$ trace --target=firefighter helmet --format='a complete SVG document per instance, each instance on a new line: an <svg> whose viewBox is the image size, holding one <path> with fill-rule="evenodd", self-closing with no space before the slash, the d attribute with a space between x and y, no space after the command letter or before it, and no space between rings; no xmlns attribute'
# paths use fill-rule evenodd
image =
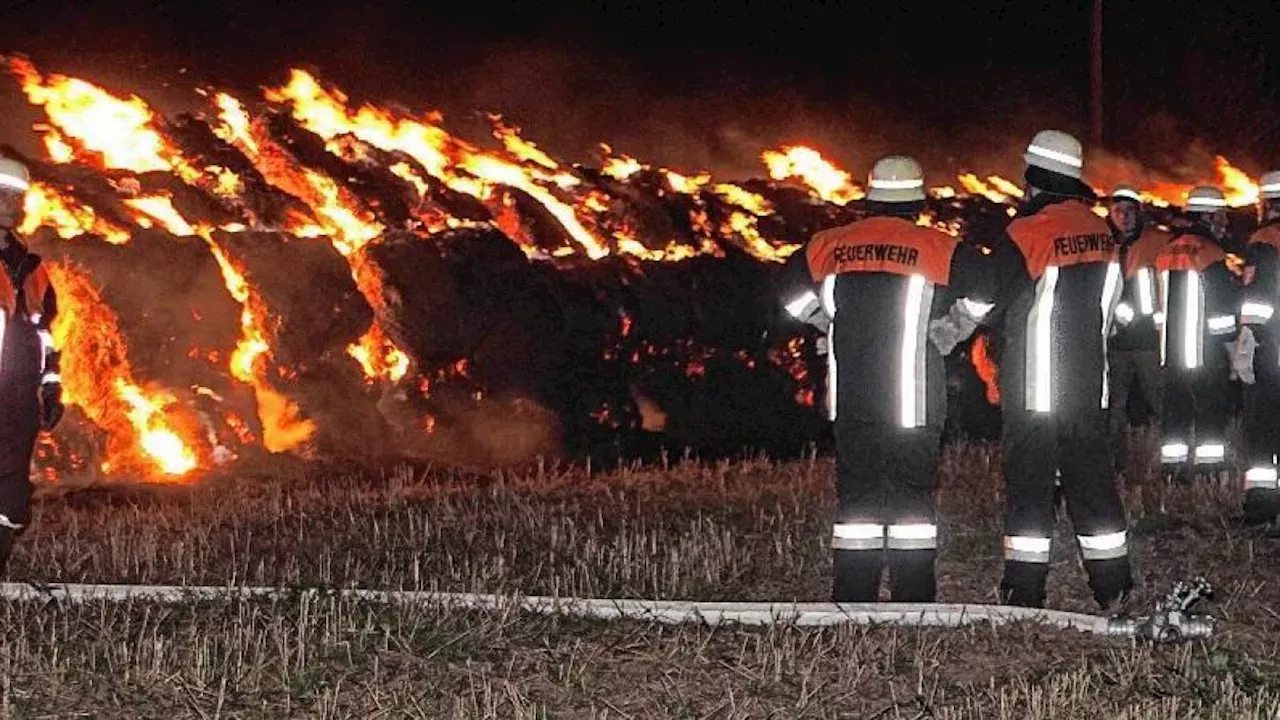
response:
<svg viewBox="0 0 1280 720"><path fill-rule="evenodd" d="M1264 174L1259 180L1261 198L1265 200L1280 200L1280 171L1274 171Z"/></svg>
<svg viewBox="0 0 1280 720"><path fill-rule="evenodd" d="M1184 210L1189 213L1211 213L1227 208L1225 196L1219 188L1211 186L1198 186L1191 189L1188 195Z"/></svg>
<svg viewBox="0 0 1280 720"><path fill-rule="evenodd" d="M1114 188L1111 194L1112 201L1129 201L1137 203L1141 203L1141 195L1138 189L1132 185L1122 184Z"/></svg>
<svg viewBox="0 0 1280 720"><path fill-rule="evenodd" d="M29 188L30 182L29 171L24 164L16 160L9 158L0 157L0 188L24 192Z"/></svg>
<svg viewBox="0 0 1280 720"><path fill-rule="evenodd" d="M1083 149L1079 140L1069 134L1054 130L1043 130L1035 135L1027 149L1023 159L1029 165L1077 179L1081 179L1083 168Z"/></svg>
<svg viewBox="0 0 1280 720"><path fill-rule="evenodd" d="M894 203L916 202L925 200L923 173L922 168L916 160L906 156L889 156L881 159L875 163L869 177L867 200Z"/></svg>

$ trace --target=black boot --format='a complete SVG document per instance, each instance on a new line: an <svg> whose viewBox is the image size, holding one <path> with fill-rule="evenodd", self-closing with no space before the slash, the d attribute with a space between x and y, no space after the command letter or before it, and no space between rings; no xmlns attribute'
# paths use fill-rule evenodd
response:
<svg viewBox="0 0 1280 720"><path fill-rule="evenodd" d="M12 528L4 526L0 526L0 578L6 574L9 561L16 543L17 535L17 531Z"/></svg>
<svg viewBox="0 0 1280 720"><path fill-rule="evenodd" d="M936 601L935 550L889 550L889 563L891 596L892 602L918 603L932 603Z"/></svg>
<svg viewBox="0 0 1280 720"><path fill-rule="evenodd" d="M833 561L835 578L833 586L832 601L838 603L869 603L878 601L879 590L883 560L883 550L835 550Z"/></svg>
<svg viewBox="0 0 1280 720"><path fill-rule="evenodd" d="M1106 610L1112 607L1114 603L1122 602L1128 597L1134 587L1129 559L1125 556L1106 560L1085 561L1085 565L1091 587L1096 601L1102 609Z"/></svg>
<svg viewBox="0 0 1280 720"><path fill-rule="evenodd" d="M1000 585L1000 600L1002 604L1022 607L1043 608L1047 597L1045 589L1049 567L1047 563L1030 563L1015 561L1006 561L1004 575Z"/></svg>

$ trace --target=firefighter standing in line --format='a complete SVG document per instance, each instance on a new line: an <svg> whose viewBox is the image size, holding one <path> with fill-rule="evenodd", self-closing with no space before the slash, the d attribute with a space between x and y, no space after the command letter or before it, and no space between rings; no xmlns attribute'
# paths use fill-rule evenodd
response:
<svg viewBox="0 0 1280 720"><path fill-rule="evenodd" d="M1105 607L1127 595L1132 587L1125 512L1113 480L1107 413L1107 340L1114 309L1121 295L1122 275L1114 238L1105 220L1092 213L1093 191L1082 182L1083 156L1080 141L1065 133L1046 129L1035 136L1026 151L1026 199L992 254L999 276L995 310L1004 338L1000 382L1003 416L1002 456L1007 493L1001 602L1017 606L1043 607L1055 521L1055 474L1060 473L1062 488L1095 599Z"/></svg>
<svg viewBox="0 0 1280 720"><path fill-rule="evenodd" d="M59 371L59 354L54 348L50 327L56 312L56 296L39 256L30 252L15 233L23 218L23 201L29 185L29 175L25 166L12 159L0 158L0 256L5 272L0 275L0 575L6 568L17 537L30 522L31 491L30 474L35 442L40 429L50 430L59 422L63 412Z"/></svg>
<svg viewBox="0 0 1280 720"><path fill-rule="evenodd" d="M1230 400L1230 358L1224 344L1235 339L1240 288L1229 270L1222 245L1228 229L1225 195L1216 187L1200 186L1191 189L1185 208L1192 221L1188 226L1177 228L1176 235L1155 259L1162 299L1161 349L1166 391L1162 423L1161 462L1166 474L1181 478L1188 474L1188 463L1196 473L1210 473L1224 468L1226 457L1226 432Z"/></svg>
<svg viewBox="0 0 1280 720"><path fill-rule="evenodd" d="M1113 321L1114 331L1108 342L1110 425L1114 452L1119 455L1130 419L1128 408L1129 393L1136 380L1154 425L1162 415L1163 387L1159 345L1159 332L1155 320L1159 302L1154 264L1157 255L1172 238L1170 234L1151 223L1146 217L1137 188L1122 184L1112 191L1108 221L1118 244L1125 285Z"/></svg>
<svg viewBox="0 0 1280 720"><path fill-rule="evenodd" d="M1273 523L1280 514L1280 485L1277 481L1277 460L1280 455L1280 318L1275 317L1276 304L1280 302L1280 171L1265 174L1260 181L1260 226L1249 239L1247 250L1246 284L1240 309L1241 330L1233 355L1237 373L1246 382L1245 395L1244 436L1248 451L1249 464L1244 479L1244 523L1249 524Z"/></svg>
<svg viewBox="0 0 1280 720"><path fill-rule="evenodd" d="M914 224L925 200L921 167L913 159L894 155L877 161L870 175L866 219L816 234L803 252L794 255L785 270L797 291L786 298L788 313L821 328L828 323L829 403L837 448L837 494L840 508L833 528L834 602L876 602L887 555L892 600L900 602L932 602L936 596L935 558L937 539L932 495L947 404L942 354L929 343L930 321L965 310L975 318L989 311L986 264L977 249L941 232Z"/></svg>

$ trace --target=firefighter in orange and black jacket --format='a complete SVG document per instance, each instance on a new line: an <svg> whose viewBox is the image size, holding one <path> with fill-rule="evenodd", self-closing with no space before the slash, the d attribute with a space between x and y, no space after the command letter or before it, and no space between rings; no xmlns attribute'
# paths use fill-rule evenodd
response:
<svg viewBox="0 0 1280 720"><path fill-rule="evenodd" d="M1163 399L1163 383L1160 359L1160 336L1156 321L1159 308L1158 283L1154 268L1155 259L1172 238L1171 234L1149 222L1143 209L1139 191L1130 185L1120 185L1112 191L1108 221L1118 244L1124 284L1120 301L1115 310L1112 335L1109 340L1109 407L1112 441L1117 455L1131 419L1128 409L1128 396L1131 388L1136 383L1150 412L1151 425L1156 425L1162 415Z"/></svg>
<svg viewBox="0 0 1280 720"><path fill-rule="evenodd" d="M1055 521L1054 498L1056 472L1060 472L1062 488L1095 599L1104 607L1128 594L1132 586L1127 541L1127 522L1113 478L1107 418L1107 340L1122 281L1115 241L1106 222L1092 212L1093 191L1081 181L1084 159L1080 142L1066 133L1047 130L1036 135L1025 153L1027 198L991 256L998 269L999 283L993 315L1004 337L1000 383L1003 417L1003 464L1008 496L1004 544L1005 569L1000 588L1002 602L1022 606L1043 607Z"/></svg>
<svg viewBox="0 0 1280 720"><path fill-rule="evenodd" d="M946 410L946 391L942 353L930 342L931 322L956 315L957 321L940 330L949 351L960 338L960 326L972 331L975 320L989 310L989 272L980 252L946 234L914 223L925 202L921 167L913 159L897 156L881 159L872 170L867 198L870 217L816 234L804 251L794 255L786 270L795 291L785 297L788 312L796 318L828 329L828 391L836 441L838 515L833 526L834 602L875 602L887 560L892 600L900 602L931 602L937 597L934 565L937 543L933 491Z"/></svg>
<svg viewBox="0 0 1280 720"><path fill-rule="evenodd" d="M1277 477L1277 462L1280 458L1280 317L1276 317L1276 307L1280 302L1280 171L1265 174L1260 181L1260 205L1261 225L1250 238L1247 248L1246 284L1240 311L1240 320L1243 326L1233 354L1237 373L1246 382L1245 393L1244 436L1249 461L1244 480L1244 520L1246 524L1263 524L1275 522L1280 514L1280 484Z"/></svg>
<svg viewBox="0 0 1280 720"><path fill-rule="evenodd" d="M1192 223L1176 229L1174 238L1155 259L1162 298L1162 358L1166 388L1160 456L1165 473L1178 477L1223 469L1226 459L1226 429L1230 408L1230 357L1225 345L1237 335L1237 314L1239 307L1239 287L1228 267L1223 244L1228 226L1225 197L1219 188L1202 186L1191 189L1185 208Z"/></svg>
<svg viewBox="0 0 1280 720"><path fill-rule="evenodd" d="M38 431L53 429L63 414L58 352L54 348L50 328L57 311L55 294L39 256L28 251L15 233L23 218L23 200L30 183L26 166L12 159L0 158L0 258L5 272L0 273L0 574L5 570L17 537L30 522L32 485L30 481L31 463Z"/></svg>

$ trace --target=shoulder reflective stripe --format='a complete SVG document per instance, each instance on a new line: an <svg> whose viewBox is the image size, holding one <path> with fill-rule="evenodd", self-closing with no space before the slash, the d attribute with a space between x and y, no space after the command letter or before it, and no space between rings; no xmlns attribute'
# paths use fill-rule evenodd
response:
<svg viewBox="0 0 1280 720"><path fill-rule="evenodd" d="M877 550L884 548L884 538L885 528L882 524L868 523L836 523L833 527L833 533L832 548L839 550Z"/></svg>
<svg viewBox="0 0 1280 720"><path fill-rule="evenodd" d="M0 526L1 526L13 529L21 529L23 525L12 521L7 515L0 514Z"/></svg>
<svg viewBox="0 0 1280 720"><path fill-rule="evenodd" d="M1162 462L1178 462L1186 460L1191 450L1187 444L1179 442L1170 442L1162 445L1160 453Z"/></svg>
<svg viewBox="0 0 1280 720"><path fill-rule="evenodd" d="M1183 364L1186 369L1196 369L1202 364L1202 334L1201 321L1203 300L1199 273L1193 270L1187 272L1184 290L1183 343Z"/></svg>
<svg viewBox="0 0 1280 720"><path fill-rule="evenodd" d="M1207 320L1207 325L1211 334L1224 334L1230 332L1236 328L1236 322L1235 317L1230 315L1213 316Z"/></svg>
<svg viewBox="0 0 1280 720"><path fill-rule="evenodd" d="M1102 371L1100 404L1102 409L1107 409L1109 404L1109 384L1108 379L1109 371L1107 347L1113 310L1121 293L1123 282L1121 268L1118 262L1108 263L1100 303L1102 321L1101 332L1103 366ZM1133 312L1130 307L1130 318Z"/></svg>
<svg viewBox="0 0 1280 720"><path fill-rule="evenodd" d="M969 316L976 320L981 320L994 308L994 304L972 300L966 297L961 299L962 307Z"/></svg>
<svg viewBox="0 0 1280 720"><path fill-rule="evenodd" d="M1127 555L1127 532L1122 530L1118 532L1098 535L1077 535L1082 557L1086 560L1102 560L1118 558Z"/></svg>
<svg viewBox="0 0 1280 720"><path fill-rule="evenodd" d="M821 291L821 298L822 306L829 316L834 318L836 311L834 299L834 287L836 280L836 275L827 275L823 280Z"/></svg>
<svg viewBox="0 0 1280 720"><path fill-rule="evenodd" d="M836 321L833 315L827 333L827 373L826 396L825 400L828 420L835 421L837 414L837 384L838 372L836 343L834 342Z"/></svg>
<svg viewBox="0 0 1280 720"><path fill-rule="evenodd" d="M1055 266L1048 266L1036 286L1035 298L1027 318L1025 388L1027 409L1036 412L1050 412L1052 408L1052 320L1059 268Z"/></svg>
<svg viewBox="0 0 1280 720"><path fill-rule="evenodd" d="M1153 282L1151 277L1152 273L1151 268L1143 268L1137 273L1139 310L1144 316L1151 315L1155 312L1155 300Z"/></svg>
<svg viewBox="0 0 1280 720"><path fill-rule="evenodd" d="M61 383L61 377L59 373L53 372L45 372L42 377L42 384Z"/></svg>
<svg viewBox="0 0 1280 720"><path fill-rule="evenodd" d="M903 330L899 374L900 406L900 421L903 428L914 428L925 424L925 406L926 379L923 365L926 360L928 320L929 309L925 301L927 295L931 305L932 287L922 275L912 275L908 280L903 315Z"/></svg>
<svg viewBox="0 0 1280 720"><path fill-rule="evenodd" d="M1006 560L1034 563L1048 563L1050 559L1051 539L1046 537L1016 536L1005 536L1003 540L1004 556Z"/></svg>
<svg viewBox="0 0 1280 720"><path fill-rule="evenodd" d="M937 545L937 526L929 523L916 523L914 524L890 524L887 529L888 541L887 545L890 550L920 550L935 549Z"/></svg>
<svg viewBox="0 0 1280 720"><path fill-rule="evenodd" d="M1277 469L1273 467L1253 467L1246 471L1244 482L1244 486L1246 490L1253 489L1280 489L1280 477L1278 477Z"/></svg>
<svg viewBox="0 0 1280 720"><path fill-rule="evenodd" d="M1215 463L1222 462L1225 458L1225 445L1221 443L1204 443L1196 446L1195 451L1195 464L1202 464Z"/></svg>
<svg viewBox="0 0 1280 720"><path fill-rule="evenodd" d="M1241 314L1242 322L1246 324L1257 324L1264 323L1270 320L1274 313L1274 308L1270 304L1253 301L1246 301L1241 306Z"/></svg>
<svg viewBox="0 0 1280 720"><path fill-rule="evenodd" d="M812 291L806 291L801 295L793 299L785 305L787 312L794 317L798 319L803 319L809 316L819 305L817 294Z"/></svg>

